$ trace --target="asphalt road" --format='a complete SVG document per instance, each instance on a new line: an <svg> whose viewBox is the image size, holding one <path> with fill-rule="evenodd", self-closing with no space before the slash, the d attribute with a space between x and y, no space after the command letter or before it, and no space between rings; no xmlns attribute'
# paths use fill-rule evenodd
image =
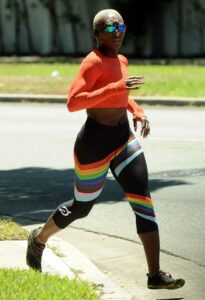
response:
<svg viewBox="0 0 205 300"><path fill-rule="evenodd" d="M27 225L44 221L58 204L72 198L73 186L73 161L72 154L75 137L85 118L85 112L68 113L65 106L61 104L56 104L0 103L0 215L8 215L13 217L22 224ZM204 190L205 168L205 127L204 108L190 108L186 107L178 108L147 107L145 109L151 123L151 136L145 140L140 139L145 152L150 176L150 189L156 205L156 210L160 228L162 249L173 254L192 260L204 266L205 246L205 233L204 229L205 221L205 194ZM97 203L87 218L77 221L72 225L75 227L117 236L130 240L138 241L135 230L133 214L128 204L124 201L122 191L109 174L104 190Z"/></svg>

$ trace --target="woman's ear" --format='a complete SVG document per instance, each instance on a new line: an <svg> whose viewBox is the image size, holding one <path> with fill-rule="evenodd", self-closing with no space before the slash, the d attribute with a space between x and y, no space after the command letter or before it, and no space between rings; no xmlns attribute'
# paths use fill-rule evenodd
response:
<svg viewBox="0 0 205 300"><path fill-rule="evenodd" d="M94 29L93 32L93 39L96 44L97 47L99 44L99 38L98 40L99 34L99 30L98 29Z"/></svg>
<svg viewBox="0 0 205 300"><path fill-rule="evenodd" d="M96 38L99 36L99 30L98 29L94 29L93 34Z"/></svg>

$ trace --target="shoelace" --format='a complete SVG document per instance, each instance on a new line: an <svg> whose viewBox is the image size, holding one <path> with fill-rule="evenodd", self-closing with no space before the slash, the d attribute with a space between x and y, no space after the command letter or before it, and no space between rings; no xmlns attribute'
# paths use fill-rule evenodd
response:
<svg viewBox="0 0 205 300"><path fill-rule="evenodd" d="M171 274L167 272L165 272L161 270L160 270L158 274L163 276L163 275L167 277L172 278Z"/></svg>

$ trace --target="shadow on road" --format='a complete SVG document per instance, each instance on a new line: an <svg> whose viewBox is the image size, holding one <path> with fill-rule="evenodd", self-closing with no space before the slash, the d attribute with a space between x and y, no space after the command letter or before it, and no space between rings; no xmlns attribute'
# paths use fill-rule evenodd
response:
<svg viewBox="0 0 205 300"><path fill-rule="evenodd" d="M44 222L54 209L61 203L73 198L73 184L74 170L72 169L63 170L44 168L21 168L23 169L5 170L0 171L0 216L9 216L23 225L27 225L35 223ZM108 177L103 191L97 202L98 203L112 203L124 200L123 191L113 178ZM150 188L151 192L170 186L182 185L189 184L185 181L181 180L168 179L150 178Z"/></svg>

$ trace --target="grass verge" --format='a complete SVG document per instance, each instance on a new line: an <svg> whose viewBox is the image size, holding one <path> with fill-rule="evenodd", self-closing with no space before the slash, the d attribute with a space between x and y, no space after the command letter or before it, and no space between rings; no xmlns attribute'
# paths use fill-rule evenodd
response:
<svg viewBox="0 0 205 300"><path fill-rule="evenodd" d="M77 73L79 68L79 63L63 63L0 63L0 93L18 93L41 94L51 94L66 95L70 84ZM205 66L187 65L137 65L130 63L129 70L130 75L143 75L145 79L145 85L139 90L130 92L132 95L149 96L200 97L205 97L205 87L204 83L205 73ZM58 71L58 76L52 78L52 71Z"/></svg>
<svg viewBox="0 0 205 300"><path fill-rule="evenodd" d="M87 282L75 280L77 279L70 280L66 277L60 278L56 275L43 274L32 270L26 271L28 270L8 269L0 269L1 300L17 300L15 299L24 300L46 300L50 299L55 300L95 300L99 299L96 293L96 289L87 283Z"/></svg>
<svg viewBox="0 0 205 300"><path fill-rule="evenodd" d="M20 225L16 223L10 219L0 219L0 241L5 240L26 240L28 237L28 231L20 226Z"/></svg>
<svg viewBox="0 0 205 300"><path fill-rule="evenodd" d="M62 300L98 300L100 299L98 295L96 286L92 285L87 282L79 280L76 273L76 279L71 280L66 277L61 278L57 275L46 274L34 271L35 270L26 270L2 268L0 271L0 300L17 300L15 299L23 300ZM28 231L15 222L10 219L0 219L0 240L25 240L28 236Z"/></svg>

